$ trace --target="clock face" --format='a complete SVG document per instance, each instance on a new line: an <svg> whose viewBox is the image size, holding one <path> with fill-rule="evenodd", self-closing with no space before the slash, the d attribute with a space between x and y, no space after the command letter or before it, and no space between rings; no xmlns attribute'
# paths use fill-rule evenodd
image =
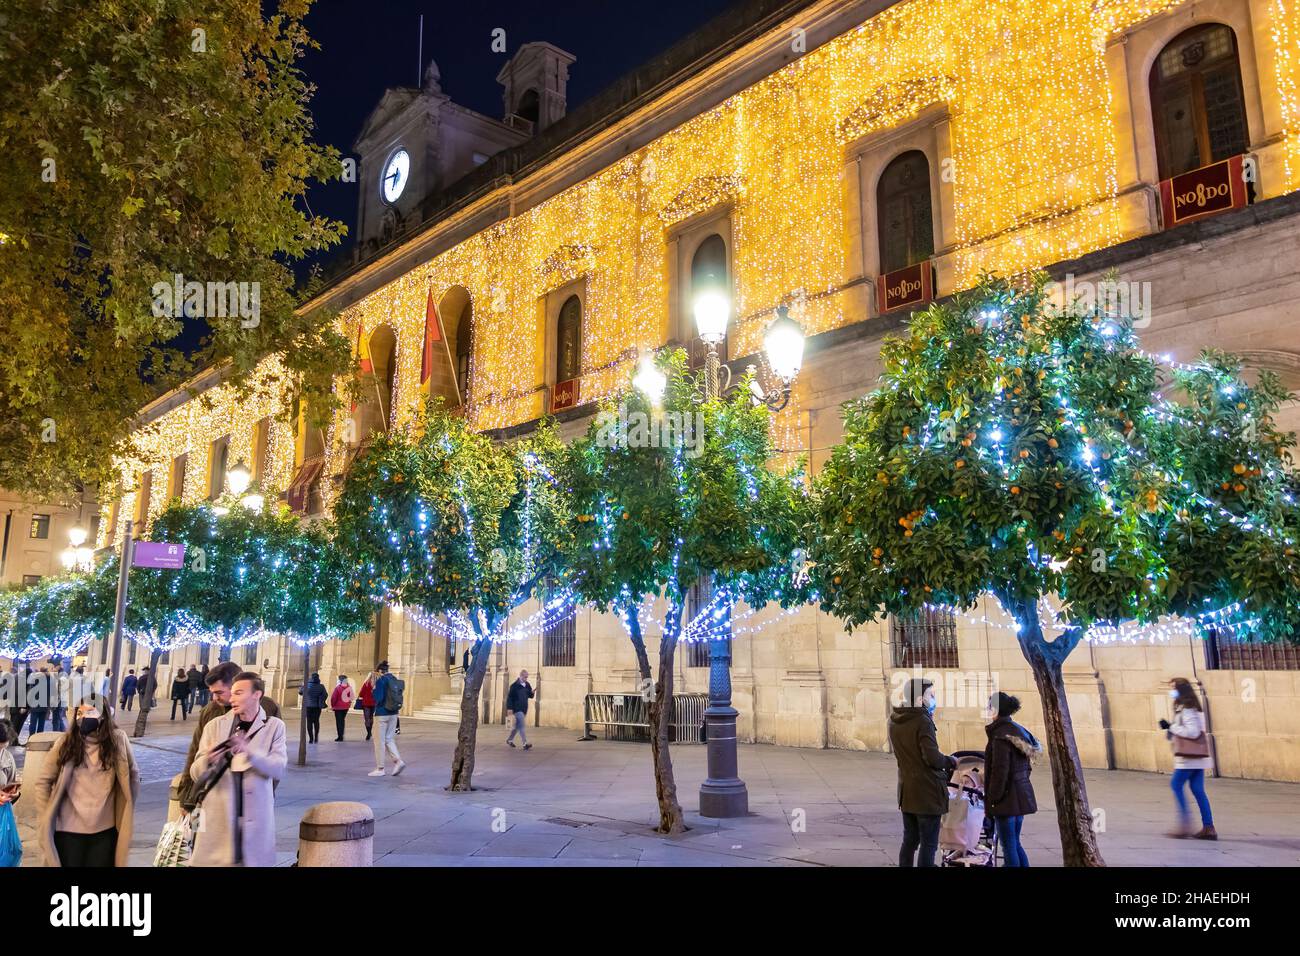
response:
<svg viewBox="0 0 1300 956"><path fill-rule="evenodd" d="M386 202L393 203L398 199L404 190L408 178L410 163L409 155L405 149L398 148L390 156L384 167L381 178L381 193Z"/></svg>

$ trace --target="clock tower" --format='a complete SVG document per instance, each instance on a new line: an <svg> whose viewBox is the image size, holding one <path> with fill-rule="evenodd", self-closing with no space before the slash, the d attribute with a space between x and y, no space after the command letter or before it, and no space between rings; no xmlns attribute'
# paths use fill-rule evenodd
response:
<svg viewBox="0 0 1300 956"><path fill-rule="evenodd" d="M505 116L498 120L455 103L442 91L437 63L429 62L420 88L402 87L388 90L365 122L353 148L358 158L358 207L353 260L364 260L420 224L424 200L475 169L498 151L519 145L565 114L567 69L575 57L547 43L523 44L497 77L505 89Z"/></svg>

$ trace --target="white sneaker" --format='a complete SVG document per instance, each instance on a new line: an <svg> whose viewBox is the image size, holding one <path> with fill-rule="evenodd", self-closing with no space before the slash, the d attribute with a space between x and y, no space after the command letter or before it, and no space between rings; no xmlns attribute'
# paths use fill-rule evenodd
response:
<svg viewBox="0 0 1300 956"><path fill-rule="evenodd" d="M368 777L382 777L386 775L385 770L381 769L377 769L368 773Z"/></svg>
<svg viewBox="0 0 1300 956"><path fill-rule="evenodd" d="M397 776L404 770L406 766L405 762L399 760L398 765L393 769L392 775Z"/></svg>

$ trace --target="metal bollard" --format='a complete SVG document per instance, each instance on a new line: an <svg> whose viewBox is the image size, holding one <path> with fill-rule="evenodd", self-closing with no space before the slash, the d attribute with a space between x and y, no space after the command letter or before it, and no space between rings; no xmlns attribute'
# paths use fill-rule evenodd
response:
<svg viewBox="0 0 1300 956"><path fill-rule="evenodd" d="M297 865L301 867L372 867L373 863L374 814L370 806L357 802L330 802L312 806L305 813L300 824L300 839Z"/></svg>

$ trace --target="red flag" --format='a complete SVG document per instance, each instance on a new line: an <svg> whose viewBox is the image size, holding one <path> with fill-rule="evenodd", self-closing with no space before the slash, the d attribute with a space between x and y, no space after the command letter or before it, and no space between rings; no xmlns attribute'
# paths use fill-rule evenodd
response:
<svg viewBox="0 0 1300 956"><path fill-rule="evenodd" d="M440 316L438 314L430 288L427 300L420 382L422 386L427 382L432 372L434 345L443 341L443 336Z"/></svg>

